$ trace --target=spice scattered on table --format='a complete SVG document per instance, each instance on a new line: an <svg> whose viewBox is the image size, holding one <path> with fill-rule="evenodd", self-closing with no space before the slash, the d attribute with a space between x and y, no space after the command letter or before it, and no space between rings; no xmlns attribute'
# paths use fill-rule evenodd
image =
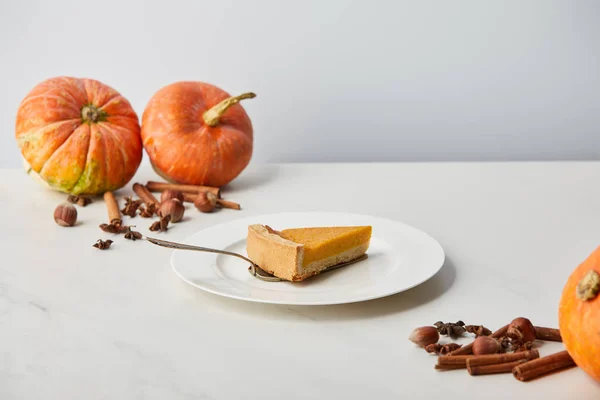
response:
<svg viewBox="0 0 600 400"><path fill-rule="evenodd" d="M181 201L176 198L170 198L161 203L159 208L158 215L164 217L169 216L172 223L176 223L182 220L185 212L185 208Z"/></svg>
<svg viewBox="0 0 600 400"><path fill-rule="evenodd" d="M495 354L501 351L502 347L500 343L497 339L487 336L479 336L474 340L472 350L474 355L478 355Z"/></svg>
<svg viewBox="0 0 600 400"><path fill-rule="evenodd" d="M74 226L77 220L78 214L76 208L72 204L68 203L63 203L58 205L55 209L54 214L54 219L57 224L64 227L69 227Z"/></svg>
<svg viewBox="0 0 600 400"><path fill-rule="evenodd" d="M439 321L433 324L438 330L439 334L453 337L454 336L460 336L466 331L465 327L465 323L462 321L458 321L455 323L446 323Z"/></svg>
<svg viewBox="0 0 600 400"><path fill-rule="evenodd" d="M178 190L172 189L167 189L162 191L160 198L161 204L170 199L176 199L182 202L184 201L184 197L182 192Z"/></svg>
<svg viewBox="0 0 600 400"><path fill-rule="evenodd" d="M510 373L517 379L521 381L527 381L574 366L574 362L566 351L540 358L539 350L533 348L534 341L539 340L560 341L561 334L557 329L542 327L535 327L528 318L518 317L493 333L481 325L466 325L462 320L455 323L446 323L439 321L432 326L421 327L414 330L409 338L414 343L424 348L425 352L438 355L436 370L443 371L466 369L471 376ZM456 337L471 333L476 336L473 342L463 346L456 343L440 343L432 332L432 327L438 335Z"/></svg>
<svg viewBox="0 0 600 400"><path fill-rule="evenodd" d="M155 205L153 204L148 205L150 206L145 206L143 205L139 207L140 213L139 212L140 217L145 218L151 218L155 215L156 209Z"/></svg>
<svg viewBox="0 0 600 400"><path fill-rule="evenodd" d="M431 326L426 326L417 328L410 334L409 339L414 343L422 347L425 347L431 344L434 344L438 342L440 337L438 331L435 327Z"/></svg>
<svg viewBox="0 0 600 400"><path fill-rule="evenodd" d="M154 222L149 228L150 231L157 232L157 231L164 232L168 230L168 225L171 219L170 215L166 215L168 216L163 217L158 221Z"/></svg>
<svg viewBox="0 0 600 400"><path fill-rule="evenodd" d="M159 205L159 202L145 186L138 183L133 183L133 190L144 203L146 207L146 213L148 214L152 213L152 216L156 212Z"/></svg>
<svg viewBox="0 0 600 400"><path fill-rule="evenodd" d="M567 351L563 351L525 363L515 367L512 371L515 378L524 382L561 370L575 366L575 363Z"/></svg>
<svg viewBox="0 0 600 400"><path fill-rule="evenodd" d="M128 232L130 228L131 227L119 224L108 224L104 223L99 225L100 229L105 232L107 233L120 234Z"/></svg>
<svg viewBox="0 0 600 400"><path fill-rule="evenodd" d="M445 344L443 345L438 343L434 343L429 345L425 347L425 351L428 353L433 353L437 355L446 355L462 347L462 345L455 343L451 343Z"/></svg>
<svg viewBox="0 0 600 400"><path fill-rule="evenodd" d="M75 204L82 207L85 207L91 203L92 203L92 199L88 196L78 195L70 195L67 197L67 201L73 204Z"/></svg>
<svg viewBox="0 0 600 400"><path fill-rule="evenodd" d="M125 204L123 209L120 209L124 216L125 215L129 216L130 218L134 218L137 214L138 208L141 206L142 202L141 200L133 200L132 196L128 196L126 197L125 198Z"/></svg>
<svg viewBox="0 0 600 400"><path fill-rule="evenodd" d="M96 243L92 246L101 250L105 250L109 248L113 242L113 241L109 239L107 240L98 239Z"/></svg>
<svg viewBox="0 0 600 400"><path fill-rule="evenodd" d="M483 336L490 336L492 333L492 331L485 327L481 325L467 325L463 327L465 328L466 333L471 333L476 335L476 337Z"/></svg>
<svg viewBox="0 0 600 400"><path fill-rule="evenodd" d="M124 196L124 205L120 209L115 193L108 191L103 193L103 197L109 222L98 224L99 228L104 232L116 235L123 235L125 239L134 241L143 239L143 235L139 232L132 230L133 225L127 225L123 223L123 216L131 218L140 217L153 219L157 217L148 228L151 232L165 232L169 230L170 223L182 222L186 207L182 201L204 200L210 211L217 207L235 209L242 209L238 203L221 199L220 188L194 185L183 185L150 181L146 186L135 182L132 187L134 192L139 198L132 196ZM77 209L72 205L74 204L84 207L93 201L90 197L82 195L69 195L66 202L57 206L54 212L54 216L56 223L62 226L72 226L76 224L77 218ZM99 241L93 246L101 249L107 249L113 241ZM157 200L152 191L161 192L161 202ZM434 331L438 328L431 327ZM204 208L205 212L209 210Z"/></svg>
<svg viewBox="0 0 600 400"><path fill-rule="evenodd" d="M126 239L134 241L137 240L141 240L143 237L143 235L139 232L131 230L125 234L124 237Z"/></svg>

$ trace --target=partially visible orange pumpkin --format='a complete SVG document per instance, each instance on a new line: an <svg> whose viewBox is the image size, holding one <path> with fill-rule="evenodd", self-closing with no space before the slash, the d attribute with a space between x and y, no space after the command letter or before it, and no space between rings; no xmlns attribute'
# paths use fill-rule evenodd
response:
<svg viewBox="0 0 600 400"><path fill-rule="evenodd" d="M253 130L250 118L238 102L243 99L256 97L252 92L233 97L221 89L207 83L186 81L174 83L161 89L151 98L142 116L142 138L144 147L156 172L168 181L185 184L204 185L219 187L227 184L237 177L249 164L253 149Z"/></svg>
<svg viewBox="0 0 600 400"><path fill-rule="evenodd" d="M600 382L600 246L590 254L587 259L576 268L569 278L564 288L560 302L559 311L559 323L561 335L565 346L575 363L593 378Z"/></svg>
<svg viewBox="0 0 600 400"><path fill-rule="evenodd" d="M131 179L139 167L142 157L142 147L138 117L126 99L113 89L96 80L67 77L55 77L40 83L23 99L18 109L16 121L16 139L29 173L40 178L53 189L73 194L96 194L121 188Z"/></svg>

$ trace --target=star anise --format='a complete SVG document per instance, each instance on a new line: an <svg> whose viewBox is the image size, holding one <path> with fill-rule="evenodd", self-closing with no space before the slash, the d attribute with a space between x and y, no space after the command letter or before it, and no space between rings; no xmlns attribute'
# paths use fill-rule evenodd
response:
<svg viewBox="0 0 600 400"><path fill-rule="evenodd" d="M142 205L142 201L140 200L133 200L132 197L126 197L125 200L125 205L123 209L120 211L125 215L127 215L132 218L136 216L138 208Z"/></svg>
<svg viewBox="0 0 600 400"><path fill-rule="evenodd" d="M437 355L446 355L455 350L462 347L462 345L455 343L451 343L443 345L442 345L438 343L434 343L429 345L425 347L425 351L429 353L433 353Z"/></svg>
<svg viewBox="0 0 600 400"><path fill-rule="evenodd" d="M531 350L533 346L533 342L524 342L522 338L517 335L511 335L513 336L506 335L499 339L499 341L501 346L502 352L520 352L524 351Z"/></svg>
<svg viewBox="0 0 600 400"><path fill-rule="evenodd" d="M103 240L99 239L93 246L101 250L105 250L109 248L113 242L113 241L109 239L107 240Z"/></svg>
<svg viewBox="0 0 600 400"><path fill-rule="evenodd" d="M109 224L104 223L99 225L100 229L102 229L104 232L116 234L126 233L129 232L130 228L129 226L118 224L113 223Z"/></svg>
<svg viewBox="0 0 600 400"><path fill-rule="evenodd" d="M453 337L462 335L465 331L465 323L459 320L455 323L445 323L441 321L436 322L434 325L438 330L439 335L445 335Z"/></svg>
<svg viewBox="0 0 600 400"><path fill-rule="evenodd" d="M465 328L466 332L470 333L475 334L476 337L483 336L490 336L492 333L492 331L485 327L481 325L467 325L463 328Z"/></svg>
<svg viewBox="0 0 600 400"><path fill-rule="evenodd" d="M502 352L507 352L511 350L512 348L510 337L504 336L499 339L499 342L501 346Z"/></svg>
<svg viewBox="0 0 600 400"><path fill-rule="evenodd" d="M156 205L152 203L153 204L151 204L147 206L140 206L139 208L140 212L140 216L144 218L152 218L156 212Z"/></svg>
<svg viewBox="0 0 600 400"><path fill-rule="evenodd" d="M67 201L73 204L76 204L82 207L84 207L93 202L91 198L87 196L77 195L69 195L67 199Z"/></svg>
<svg viewBox="0 0 600 400"><path fill-rule="evenodd" d="M533 348L533 342L523 342L518 346L514 346L514 343L513 346L513 351L517 353L520 352L522 352L530 350Z"/></svg>
<svg viewBox="0 0 600 400"><path fill-rule="evenodd" d="M439 354L442 355L446 355L453 351L458 349L462 347L462 345L455 343L450 343L442 346L442 347Z"/></svg>
<svg viewBox="0 0 600 400"><path fill-rule="evenodd" d="M171 215L166 215L168 216L163 217L158 221L154 222L149 228L150 231L158 231L163 232L168 230L168 225L171 219Z"/></svg>
<svg viewBox="0 0 600 400"><path fill-rule="evenodd" d="M137 240L141 240L143 237L141 233L139 232L130 230L130 231L125 234L124 237L126 239L133 240L133 241Z"/></svg>
<svg viewBox="0 0 600 400"><path fill-rule="evenodd" d="M430 353L439 354L441 350L442 346L442 345L438 343L433 343L435 344L431 344L424 347L426 348L424 348L427 353Z"/></svg>

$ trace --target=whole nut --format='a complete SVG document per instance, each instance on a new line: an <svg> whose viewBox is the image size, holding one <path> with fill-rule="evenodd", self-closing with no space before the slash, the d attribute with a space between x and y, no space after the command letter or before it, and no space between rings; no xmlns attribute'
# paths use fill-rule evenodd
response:
<svg viewBox="0 0 600 400"><path fill-rule="evenodd" d="M194 202L195 207L200 211L205 213L212 212L216 206L217 202L217 197L214 193L210 192L199 192Z"/></svg>
<svg viewBox="0 0 600 400"><path fill-rule="evenodd" d="M501 347L499 342L495 339L491 337L487 336L478 336L473 343L472 350L474 355L496 354L500 351Z"/></svg>
<svg viewBox="0 0 600 400"><path fill-rule="evenodd" d="M62 203L55 208L54 213L54 219L57 224L64 227L68 227L72 226L76 223L77 219L77 210L72 204L68 203Z"/></svg>
<svg viewBox="0 0 600 400"><path fill-rule="evenodd" d="M435 327L431 326L423 326L415 329L409 336L409 340L418 345L422 347L437 343L439 339L439 332Z"/></svg>
<svg viewBox="0 0 600 400"><path fill-rule="evenodd" d="M182 202L184 201L184 197L181 191L170 189L165 189L161 194L161 202L165 202L166 200L175 198Z"/></svg>
<svg viewBox="0 0 600 400"><path fill-rule="evenodd" d="M159 215L162 217L171 216L170 222L176 223L180 221L183 217L185 210L185 208L181 201L175 198L171 198L166 200L167 201L162 202L159 208Z"/></svg>
<svg viewBox="0 0 600 400"><path fill-rule="evenodd" d="M535 328L531 321L526 318L520 317L514 319L509 325L507 335L512 338L522 339L523 342L533 342L536 338L536 333Z"/></svg>

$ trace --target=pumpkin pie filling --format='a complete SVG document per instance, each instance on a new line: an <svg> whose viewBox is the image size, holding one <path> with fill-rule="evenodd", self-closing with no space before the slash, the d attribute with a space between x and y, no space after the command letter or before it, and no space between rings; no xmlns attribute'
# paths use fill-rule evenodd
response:
<svg viewBox="0 0 600 400"><path fill-rule="evenodd" d="M280 231L276 231L267 226L256 224L248 227L247 252L249 257L264 270L280 278L291 281L300 281L315 275L332 266L357 259L367 252L369 246L372 230L371 226L325 227L287 229Z"/></svg>

